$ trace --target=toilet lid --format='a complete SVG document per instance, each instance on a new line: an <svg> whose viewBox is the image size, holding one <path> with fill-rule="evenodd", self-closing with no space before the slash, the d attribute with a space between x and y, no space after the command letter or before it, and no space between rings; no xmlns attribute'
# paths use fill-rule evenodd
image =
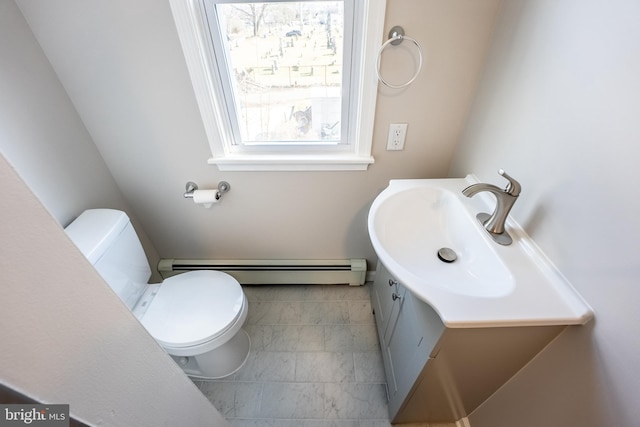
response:
<svg viewBox="0 0 640 427"><path fill-rule="evenodd" d="M185 273L166 279L159 288L158 292L141 320L142 324L161 345L172 347L185 347L197 345L211 340L222 334L232 326L241 312L244 300L244 295L240 284L228 274L216 271L204 270Z"/></svg>

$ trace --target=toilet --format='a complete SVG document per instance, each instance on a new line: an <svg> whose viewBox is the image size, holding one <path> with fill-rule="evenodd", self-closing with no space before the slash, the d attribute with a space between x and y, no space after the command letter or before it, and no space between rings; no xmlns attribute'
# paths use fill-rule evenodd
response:
<svg viewBox="0 0 640 427"><path fill-rule="evenodd" d="M242 328L247 317L248 303L240 284L231 276L225 273L211 270L191 271L168 278L159 284L148 284L151 272L144 250L127 215L121 211L110 209L91 209L85 211L65 229L66 233L109 285L152 336L190 377L206 379L216 379L231 375L240 369L248 358L250 346L249 336Z"/></svg>

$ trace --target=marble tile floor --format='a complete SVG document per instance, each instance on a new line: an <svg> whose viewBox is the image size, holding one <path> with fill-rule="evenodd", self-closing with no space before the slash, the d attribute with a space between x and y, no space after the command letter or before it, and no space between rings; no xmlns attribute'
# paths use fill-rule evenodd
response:
<svg viewBox="0 0 640 427"><path fill-rule="evenodd" d="M243 368L231 377L213 381L194 381L203 393L234 427L389 427L385 378L378 340L370 304L370 285L351 287L344 285L270 285L266 286L243 286L249 302L249 312L245 329L250 335L252 346L249 358Z"/></svg>

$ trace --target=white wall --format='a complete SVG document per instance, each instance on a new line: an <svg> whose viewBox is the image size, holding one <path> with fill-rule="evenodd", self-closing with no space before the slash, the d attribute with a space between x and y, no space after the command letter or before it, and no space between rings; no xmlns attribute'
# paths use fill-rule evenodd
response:
<svg viewBox="0 0 640 427"><path fill-rule="evenodd" d="M428 59L418 80L404 91L380 90L373 147L376 163L365 172L244 172L222 173L206 163L210 153L168 1L17 0L18 4L130 205L134 210L162 257L226 258L368 258L373 271L376 258L367 236L366 217L370 203L391 178L445 176L470 103L500 0L472 2L465 0L395 0L388 3L386 30L401 23L409 35L421 41ZM215 186L220 179L228 181L232 188L221 203L207 211L182 198L185 183L191 179L202 187ZM409 123L405 152L384 151L389 122ZM407 65L398 59L384 62L385 77L397 77Z"/></svg>
<svg viewBox="0 0 640 427"><path fill-rule="evenodd" d="M452 177L474 171L482 181L504 182L495 172L502 167L522 183L523 191L512 213L595 310L595 321L586 326L571 328L470 417L473 427L593 426L635 427L640 421L640 408L636 402L640 391L640 341L636 332L640 321L640 201L636 175L640 158L640 46L640 2L620 0L511 0L504 2L486 69L461 143L453 160Z"/></svg>
<svg viewBox="0 0 640 427"><path fill-rule="evenodd" d="M140 236L152 266L157 263L158 255L136 217L129 207L74 107L17 6L12 0L0 0L0 95L0 151L50 212L62 226L66 226L85 209L105 207L127 211Z"/></svg>
<svg viewBox="0 0 640 427"><path fill-rule="evenodd" d="M0 192L4 200L0 214L0 269L2 273L0 307L0 384L38 402L69 404L72 417L90 425L131 426L163 425L168 426L224 426L228 424L198 389L156 343L102 280L94 269L66 236L57 221L51 216L7 162L0 155Z"/></svg>
<svg viewBox="0 0 640 427"><path fill-rule="evenodd" d="M20 173L22 177L60 223L66 225L84 209L94 206L124 206L124 200L106 166L67 95L16 5L13 1L1 0L0 6L0 94L0 151Z"/></svg>

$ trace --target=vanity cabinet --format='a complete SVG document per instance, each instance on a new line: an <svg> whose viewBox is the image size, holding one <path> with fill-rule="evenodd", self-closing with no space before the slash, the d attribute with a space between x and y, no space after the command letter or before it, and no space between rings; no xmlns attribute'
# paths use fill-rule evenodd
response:
<svg viewBox="0 0 640 427"><path fill-rule="evenodd" d="M437 422L454 422L466 417L538 353L545 346L564 329L565 325L479 328L447 328L433 308L417 298L390 274L383 264L379 262L371 294L371 298L383 359L388 388L390 420L394 423Z"/></svg>

